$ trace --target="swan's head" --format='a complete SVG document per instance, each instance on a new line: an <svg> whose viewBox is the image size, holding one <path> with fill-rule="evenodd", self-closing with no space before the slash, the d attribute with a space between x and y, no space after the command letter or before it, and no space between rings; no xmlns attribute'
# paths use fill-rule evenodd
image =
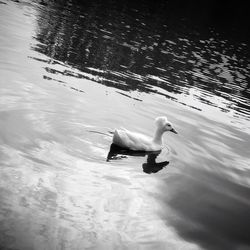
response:
<svg viewBox="0 0 250 250"><path fill-rule="evenodd" d="M172 123L168 121L167 117L161 116L163 117L157 117L155 120L157 128L165 132L166 131L170 131L176 134L177 134L177 131L173 128Z"/></svg>

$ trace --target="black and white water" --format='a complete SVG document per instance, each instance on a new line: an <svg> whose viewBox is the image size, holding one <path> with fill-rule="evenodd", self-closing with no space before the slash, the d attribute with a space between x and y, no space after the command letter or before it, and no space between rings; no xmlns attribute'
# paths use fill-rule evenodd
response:
<svg viewBox="0 0 250 250"><path fill-rule="evenodd" d="M162 1L118 1L84 1L80 4L73 0L36 1L22 0L16 1L0 0L0 249L31 250L133 249L172 249L204 249L235 250L250 249L250 154L250 72L248 30L245 7L214 5L214 1L204 1L198 6L178 6L178 2ZM106 161L112 140L111 133L116 127L122 127L151 136L155 128L154 117L166 114L179 134L165 133L165 147L155 162L169 162L164 168L152 169L147 163L147 156L118 154L113 160Z"/></svg>

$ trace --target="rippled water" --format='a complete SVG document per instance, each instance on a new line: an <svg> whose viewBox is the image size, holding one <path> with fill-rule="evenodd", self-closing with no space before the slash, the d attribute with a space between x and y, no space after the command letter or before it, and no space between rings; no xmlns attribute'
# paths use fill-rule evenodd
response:
<svg viewBox="0 0 250 250"><path fill-rule="evenodd" d="M250 187L249 149L250 135L249 45L246 39L227 36L213 26L203 27L191 25L188 19L176 17L171 13L173 6L155 5L153 10L146 0L143 4L122 1L118 4L108 1L85 2L80 5L73 1L54 1L42 2L1 0L0 5L0 148L0 249L198 249L249 249ZM107 162L114 128L122 126L152 136L154 129L154 117L166 114L179 134L165 134L165 147L159 155L133 155L118 151Z"/></svg>

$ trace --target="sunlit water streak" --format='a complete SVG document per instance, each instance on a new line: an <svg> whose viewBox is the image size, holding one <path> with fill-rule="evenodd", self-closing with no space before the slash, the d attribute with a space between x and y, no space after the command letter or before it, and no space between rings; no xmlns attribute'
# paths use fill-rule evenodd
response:
<svg viewBox="0 0 250 250"><path fill-rule="evenodd" d="M155 20L154 30L146 10L139 12L137 6L119 13L115 6L99 4L87 4L83 6L67 2L63 4L56 1L45 3L2 1L0 11L0 87L0 149L0 248L7 249L194 249L235 249L249 246L249 187L250 183L249 156L250 131L249 116L249 83L248 45L242 42L235 44L229 40L221 39L212 31L210 37L200 37L187 32L168 29L168 25L162 24L161 16ZM170 161L168 165L155 174L142 172L147 157L140 156L120 155L119 160L106 161L111 142L111 132L119 126L144 133L151 136L154 130L154 118L161 114L168 115L179 135L165 134L165 146L156 162ZM111 10L108 16L104 10Z"/></svg>

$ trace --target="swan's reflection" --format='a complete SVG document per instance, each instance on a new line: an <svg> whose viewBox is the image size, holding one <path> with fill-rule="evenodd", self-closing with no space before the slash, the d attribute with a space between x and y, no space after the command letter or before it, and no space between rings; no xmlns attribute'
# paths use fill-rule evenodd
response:
<svg viewBox="0 0 250 250"><path fill-rule="evenodd" d="M143 171L148 174L155 173L156 173L169 164L169 161L165 161L157 163L156 160L156 159L159 154L160 153L150 153L147 158L147 162L142 164Z"/></svg>
<svg viewBox="0 0 250 250"><path fill-rule="evenodd" d="M160 151L149 152L141 151L135 151L123 148L116 145L112 143L110 147L110 150L107 157L107 161L120 159L125 158L129 155L132 156L141 156L143 157L147 155L147 162L142 164L143 171L148 174L155 173L156 173L162 169L170 163L167 161L165 161L157 163L156 160L157 156L162 152Z"/></svg>

